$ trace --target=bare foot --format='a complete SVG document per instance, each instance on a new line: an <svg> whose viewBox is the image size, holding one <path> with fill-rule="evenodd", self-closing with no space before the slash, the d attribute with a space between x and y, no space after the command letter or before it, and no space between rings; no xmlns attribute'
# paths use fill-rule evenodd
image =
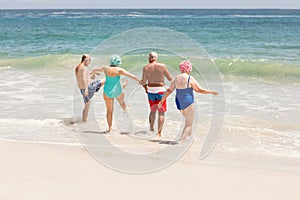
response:
<svg viewBox="0 0 300 200"><path fill-rule="evenodd" d="M105 132L108 133L112 132L112 127L108 127L110 128Z"/></svg>
<svg viewBox="0 0 300 200"><path fill-rule="evenodd" d="M161 131L158 131L157 136L160 137L161 137Z"/></svg>

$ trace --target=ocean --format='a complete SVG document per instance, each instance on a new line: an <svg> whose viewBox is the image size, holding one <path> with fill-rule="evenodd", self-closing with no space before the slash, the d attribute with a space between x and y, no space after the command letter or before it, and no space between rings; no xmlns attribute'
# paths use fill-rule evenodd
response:
<svg viewBox="0 0 300 200"><path fill-rule="evenodd" d="M224 95L226 111L221 138L209 156L203 160L199 159L200 144L204 137L212 113L209 107L211 100L209 96L197 95L199 103L199 121L194 122L200 127L196 132L196 140L190 153L182 159L188 162L200 162L208 164L289 170L300 170L300 40L300 10L201 10L145 9L87 10L0 10L0 102L1 106L0 119L0 140L46 143L68 145L81 145L74 126L73 111L74 92L78 95L74 77L74 68L78 63L82 54L93 52L97 46L117 34L136 28L150 27L167 28L186 35L202 46L215 64L220 73ZM131 115L138 116L133 121L146 129L148 114L146 98L139 89L137 103L133 101L131 107L137 106L138 109L132 109ZM166 120L165 135L181 132L180 127L171 125L182 118L174 105L173 95L169 99L169 113ZM106 130L105 117L105 107L101 92L94 97L95 116L91 115L91 121L98 121L102 129ZM168 60L163 52L161 59L167 63L173 75L178 73L176 63ZM137 63L141 66L147 63L147 55L143 51L144 60L127 60L128 67ZM124 91L125 95L135 89L135 85ZM142 72L127 68L138 75ZM173 44L180 43L180 41L168 41ZM82 107L82 100L78 97L78 102Z"/></svg>

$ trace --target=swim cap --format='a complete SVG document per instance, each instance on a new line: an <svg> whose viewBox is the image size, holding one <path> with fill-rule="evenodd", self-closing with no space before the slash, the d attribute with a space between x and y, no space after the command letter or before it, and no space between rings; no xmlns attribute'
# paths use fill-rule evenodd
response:
<svg viewBox="0 0 300 200"><path fill-rule="evenodd" d="M113 66L117 66L121 64L121 57L119 55L115 54L111 56L110 59L110 65Z"/></svg>
<svg viewBox="0 0 300 200"><path fill-rule="evenodd" d="M183 72L191 72L192 70L192 63L189 61L185 60L181 62L179 66L180 71Z"/></svg>

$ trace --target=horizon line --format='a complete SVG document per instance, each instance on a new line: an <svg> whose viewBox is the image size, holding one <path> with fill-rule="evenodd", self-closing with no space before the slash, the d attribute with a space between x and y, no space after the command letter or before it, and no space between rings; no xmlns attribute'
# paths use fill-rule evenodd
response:
<svg viewBox="0 0 300 200"><path fill-rule="evenodd" d="M56 9L65 10L63 9L72 10L97 10L101 9L118 10L123 10L130 9L137 10L141 9L146 10L185 10L300 10L300 8L142 8L144 7L136 8L112 8L108 7L106 8L1 8L0 10L52 10Z"/></svg>

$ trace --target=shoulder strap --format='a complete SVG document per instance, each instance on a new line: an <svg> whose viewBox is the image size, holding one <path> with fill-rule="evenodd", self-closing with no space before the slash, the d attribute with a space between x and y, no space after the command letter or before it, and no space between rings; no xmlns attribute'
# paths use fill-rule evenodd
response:
<svg viewBox="0 0 300 200"><path fill-rule="evenodd" d="M190 75L188 78L187 89L189 87L190 79Z"/></svg>
<svg viewBox="0 0 300 200"><path fill-rule="evenodd" d="M119 72L119 68L117 66L116 72L116 76L120 76Z"/></svg>

